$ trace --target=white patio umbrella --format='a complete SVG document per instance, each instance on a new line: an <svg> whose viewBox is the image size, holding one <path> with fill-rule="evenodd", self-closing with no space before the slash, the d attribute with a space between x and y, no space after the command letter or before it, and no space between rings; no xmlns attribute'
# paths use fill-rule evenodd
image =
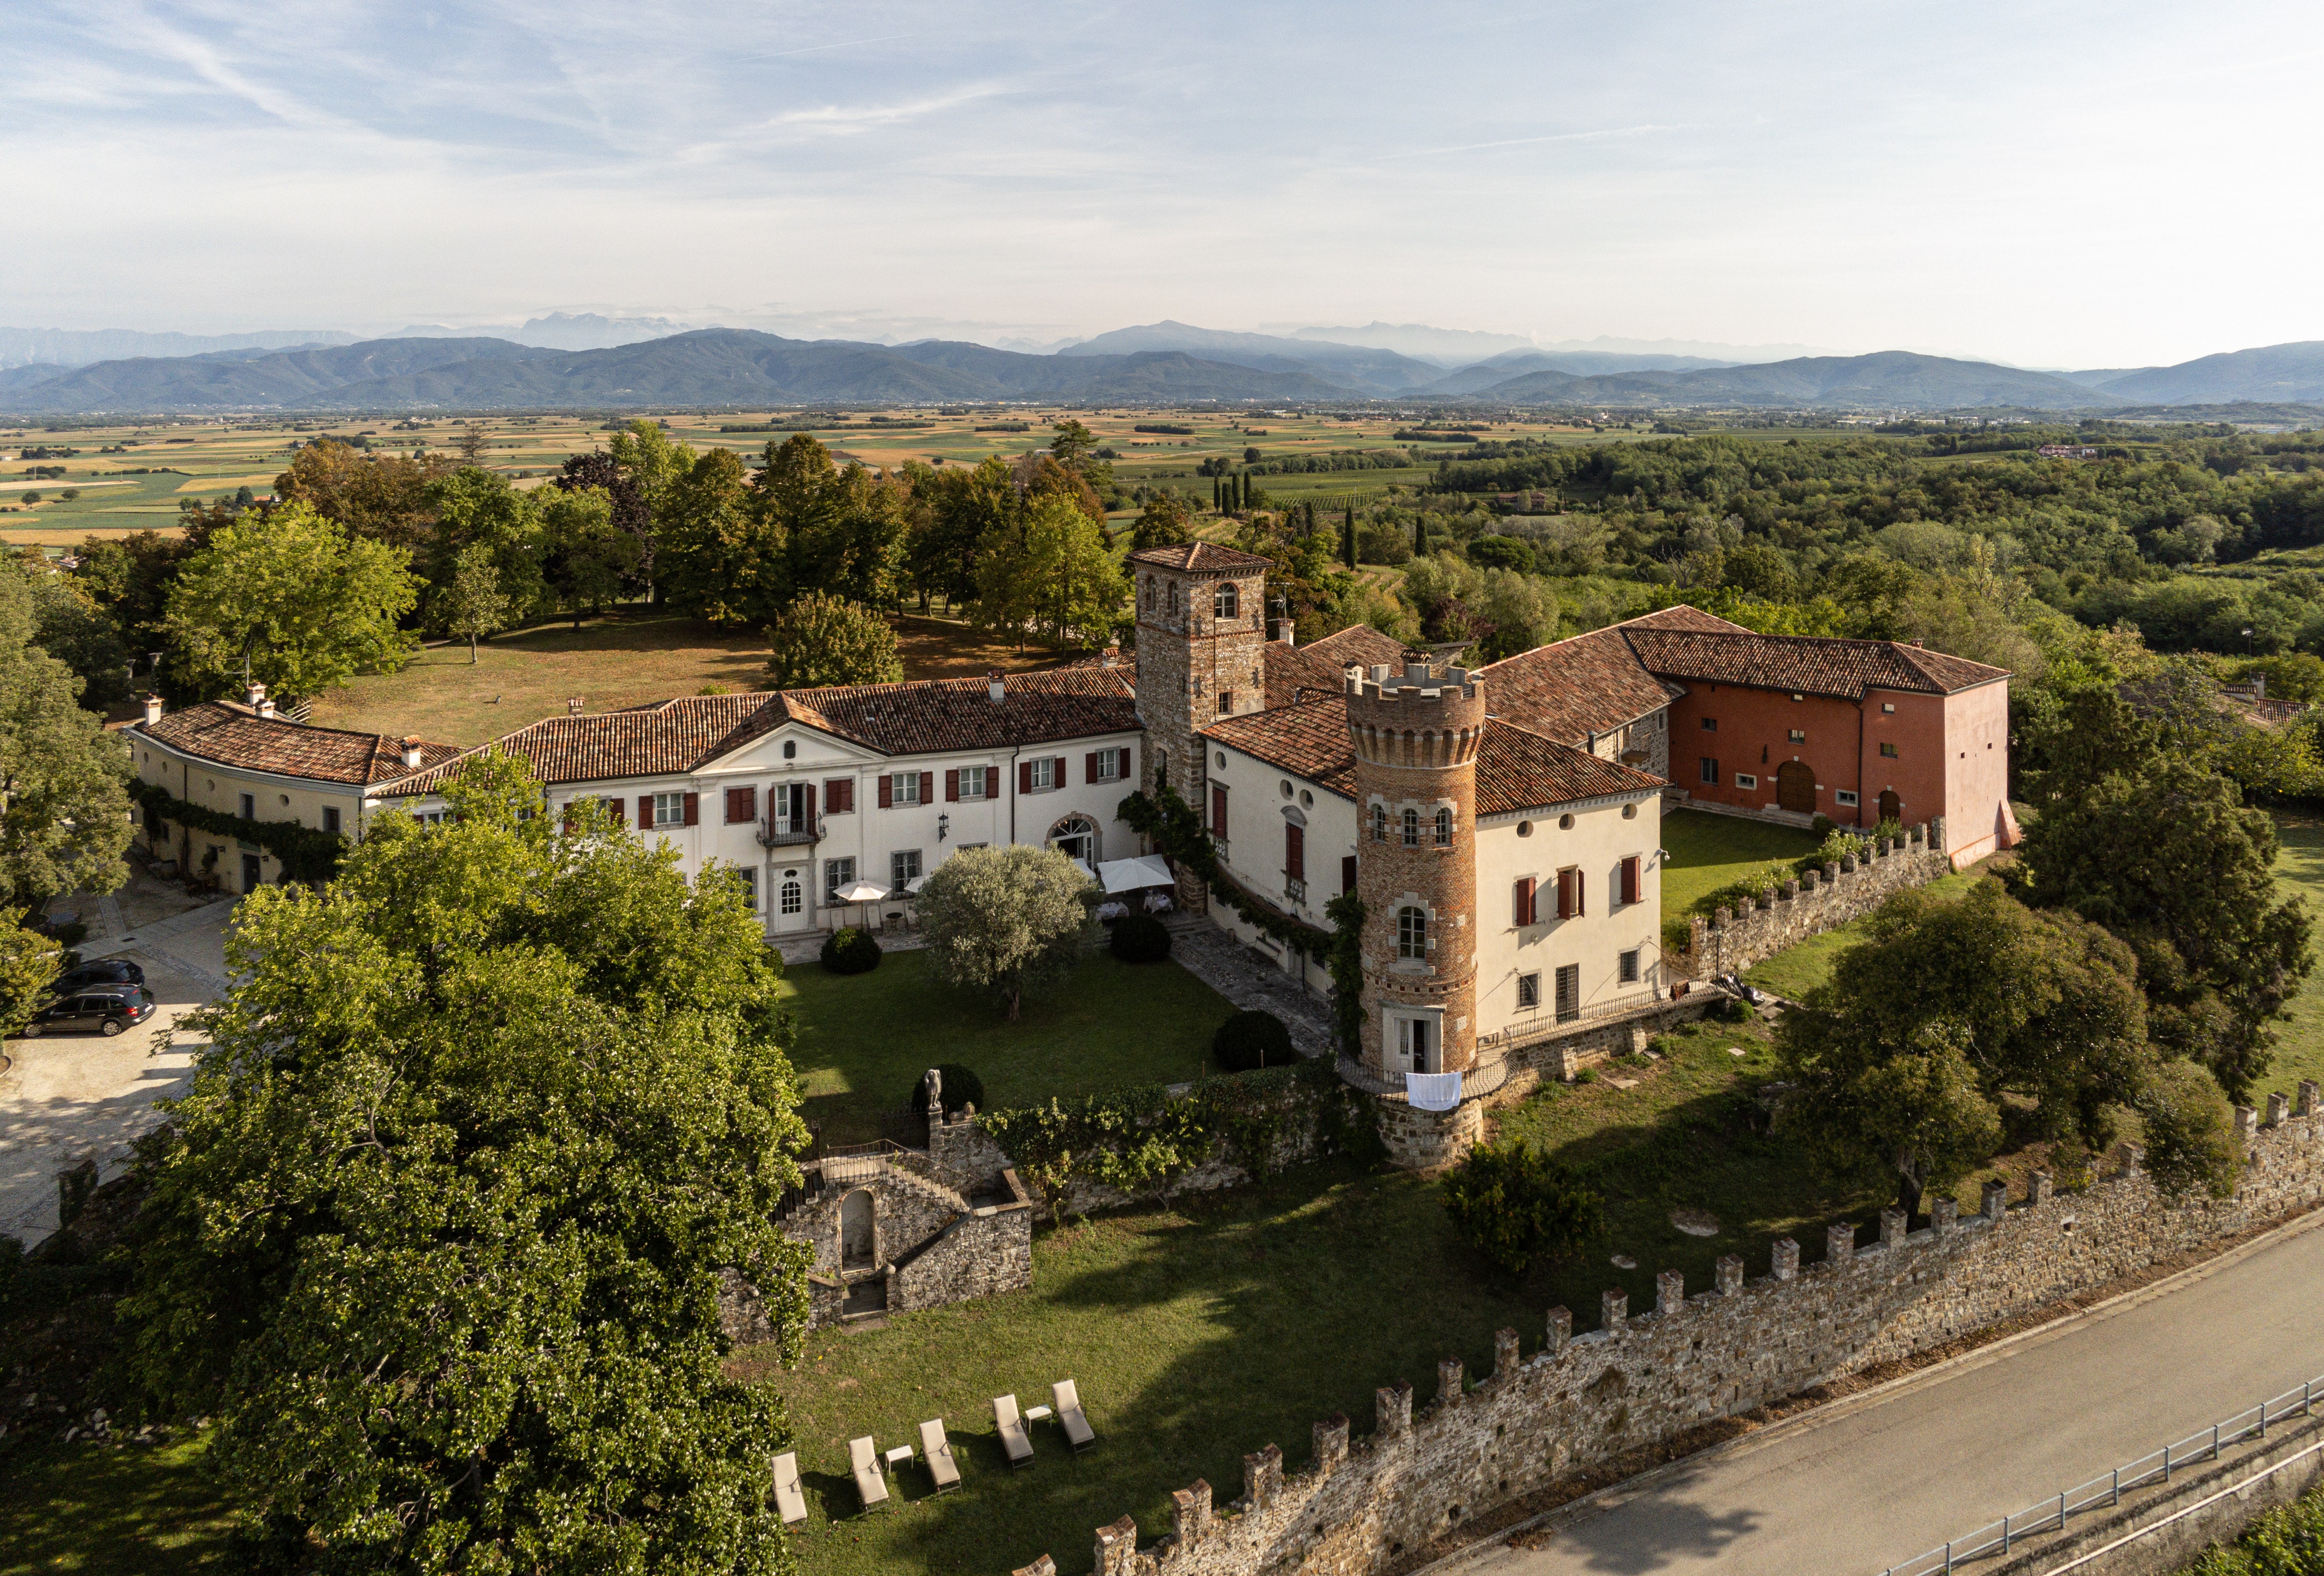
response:
<svg viewBox="0 0 2324 1576"><path fill-rule="evenodd" d="M1107 862L1098 867L1098 874L1108 896L1155 887L1167 887L1175 884L1175 880L1166 862L1158 854Z"/></svg>
<svg viewBox="0 0 2324 1576"><path fill-rule="evenodd" d="M887 896L887 889L868 882L858 881L835 893L834 903L844 906L880 902ZM862 917L859 914L859 928Z"/></svg>

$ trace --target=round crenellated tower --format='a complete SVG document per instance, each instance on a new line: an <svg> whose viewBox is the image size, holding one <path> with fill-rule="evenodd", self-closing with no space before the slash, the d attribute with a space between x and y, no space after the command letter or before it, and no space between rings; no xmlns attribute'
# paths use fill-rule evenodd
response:
<svg viewBox="0 0 2324 1576"><path fill-rule="evenodd" d="M1349 673L1346 698L1358 812L1358 890L1364 905L1361 1059L1369 1069L1388 1074L1467 1071L1475 1063L1476 889L1475 822L1477 760L1486 722L1485 700L1476 674L1410 662L1400 670L1383 666Z"/></svg>

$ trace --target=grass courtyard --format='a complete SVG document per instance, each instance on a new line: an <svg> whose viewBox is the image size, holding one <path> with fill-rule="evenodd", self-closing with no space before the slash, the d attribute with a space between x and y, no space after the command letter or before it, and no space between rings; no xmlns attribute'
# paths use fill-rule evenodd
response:
<svg viewBox="0 0 2324 1576"><path fill-rule="evenodd" d="M927 951L892 952L870 973L842 977L812 963L788 967L781 990L799 1021L794 1060L806 1083L808 1120L820 1122L828 1143L864 1142L879 1137L878 1113L904 1106L921 1074L939 1062L967 1064L983 1080L987 1106L1028 1104L1136 1084L1183 1082L1217 1071L1211 1058L1211 1037L1234 1009L1231 1004L1176 963L1125 964L1101 949L1085 957L1060 991L1025 1003L1019 1021L1010 1024L989 1000L953 991L935 976Z"/></svg>

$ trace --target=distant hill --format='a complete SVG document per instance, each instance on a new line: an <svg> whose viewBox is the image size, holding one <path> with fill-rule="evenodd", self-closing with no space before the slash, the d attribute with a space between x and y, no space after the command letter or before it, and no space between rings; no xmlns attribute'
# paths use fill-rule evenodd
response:
<svg viewBox="0 0 2324 1576"><path fill-rule="evenodd" d="M948 340L893 346L844 341L799 341L748 330L704 329L608 348L564 353L493 338L401 338L230 360L212 357L140 358L99 364L17 388L0 382L0 406L29 414L138 413L218 410L463 409L781 404L813 401L870 403L1035 398L1120 402L1345 399L1351 391L1304 371L1270 372L1163 351L1107 355L1031 355Z"/></svg>
<svg viewBox="0 0 2324 1576"><path fill-rule="evenodd" d="M2137 369L2108 376L2099 386L2107 392L2132 402L2170 404L2225 404L2241 401L2307 402L2324 401L2324 341L2294 342L2209 355L2172 366Z"/></svg>
<svg viewBox="0 0 2324 1576"><path fill-rule="evenodd" d="M1208 360L1272 372L1305 372L1351 390L1389 395L1431 383L1441 374L1437 365L1386 349L1332 343L1314 339L1208 329L1168 320L1110 331L1061 350L1060 355L1082 356L1155 351L1179 351Z"/></svg>
<svg viewBox="0 0 2324 1576"><path fill-rule="evenodd" d="M1419 324L1390 324L1376 320L1363 327L1303 327L1291 331L1294 337L1394 352L1430 363L1440 370L1468 364L1501 352L1534 349L1533 341L1522 336L1472 330L1447 329Z"/></svg>
<svg viewBox="0 0 2324 1576"><path fill-rule="evenodd" d="M274 349L313 344L339 345L354 343L357 336L341 331L317 329L258 331L243 335L202 335L119 329L85 330L0 327L0 369L32 364L71 367L127 357L177 357L209 352L248 348Z"/></svg>
<svg viewBox="0 0 2324 1576"><path fill-rule="evenodd" d="M1450 397L1471 393L1506 382L1515 376L1535 371L1554 371L1575 378L1640 371L1691 370L1731 365L1736 364L1691 356L1604 352L1559 352L1516 349L1457 370L1428 385L1425 393Z"/></svg>
<svg viewBox="0 0 2324 1576"><path fill-rule="evenodd" d="M1629 373L1579 378L1553 369L1532 373L1477 391L1481 397L1515 403L1794 406L1936 409L1997 407L2066 410L2121 403L2112 391L2086 389L2059 376L1898 351L1849 357L1807 357L1760 364L1687 371Z"/></svg>

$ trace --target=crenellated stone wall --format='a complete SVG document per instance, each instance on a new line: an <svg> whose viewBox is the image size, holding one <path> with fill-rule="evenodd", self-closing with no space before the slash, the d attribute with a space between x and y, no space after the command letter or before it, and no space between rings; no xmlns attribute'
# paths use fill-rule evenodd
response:
<svg viewBox="0 0 2324 1576"><path fill-rule="evenodd" d="M1528 1356L1517 1330L1496 1334L1494 1372L1472 1386L1457 1359L1440 1363L1436 1396L1416 1413L1412 1388L1402 1381L1379 1390L1372 1433L1354 1441L1344 1415L1314 1424L1308 1466L1289 1475L1274 1443L1245 1457L1241 1496L1222 1508L1201 1479L1175 1495L1173 1532L1143 1552L1130 1517L1096 1531L1096 1569L1104 1576L1368 1576L1391 1568L1479 1513L1711 1420L1748 1411L1885 1361L1907 1357L2324 1201L2324 1120L2315 1083L2301 1083L2296 1102L2272 1099L2268 1127L2249 1109L2236 1113L2247 1167L2234 1198L2168 1201L2135 1169L2066 1195L2038 1173L2015 1209L1999 1184L1987 1188L1979 1214L1960 1220L1950 1199L1935 1201L1931 1227L1908 1234L1902 1212L1884 1211L1879 1241L1858 1245L1851 1225L1831 1227L1821 1261L1805 1264L1796 1240L1775 1242L1766 1276L1751 1280L1740 1258L1720 1259L1714 1286L1689 1293L1676 1271L1659 1276L1655 1307L1632 1313L1621 1291L1604 1293L1596 1329L1577 1337L1566 1309L1548 1310L1544 1340ZM1045 1554L1018 1576L1051 1576L1056 1565Z"/></svg>
<svg viewBox="0 0 2324 1576"><path fill-rule="evenodd" d="M1665 959L1674 974L1693 982L1741 972L1790 946L1869 914L1897 891L1926 883L1950 872L1941 817L1929 825L1909 827L1902 842L1878 842L1870 859L1859 866L1852 860L1827 863L1780 886L1775 900L1736 911L1722 907L1711 917L1691 916L1688 951Z"/></svg>

